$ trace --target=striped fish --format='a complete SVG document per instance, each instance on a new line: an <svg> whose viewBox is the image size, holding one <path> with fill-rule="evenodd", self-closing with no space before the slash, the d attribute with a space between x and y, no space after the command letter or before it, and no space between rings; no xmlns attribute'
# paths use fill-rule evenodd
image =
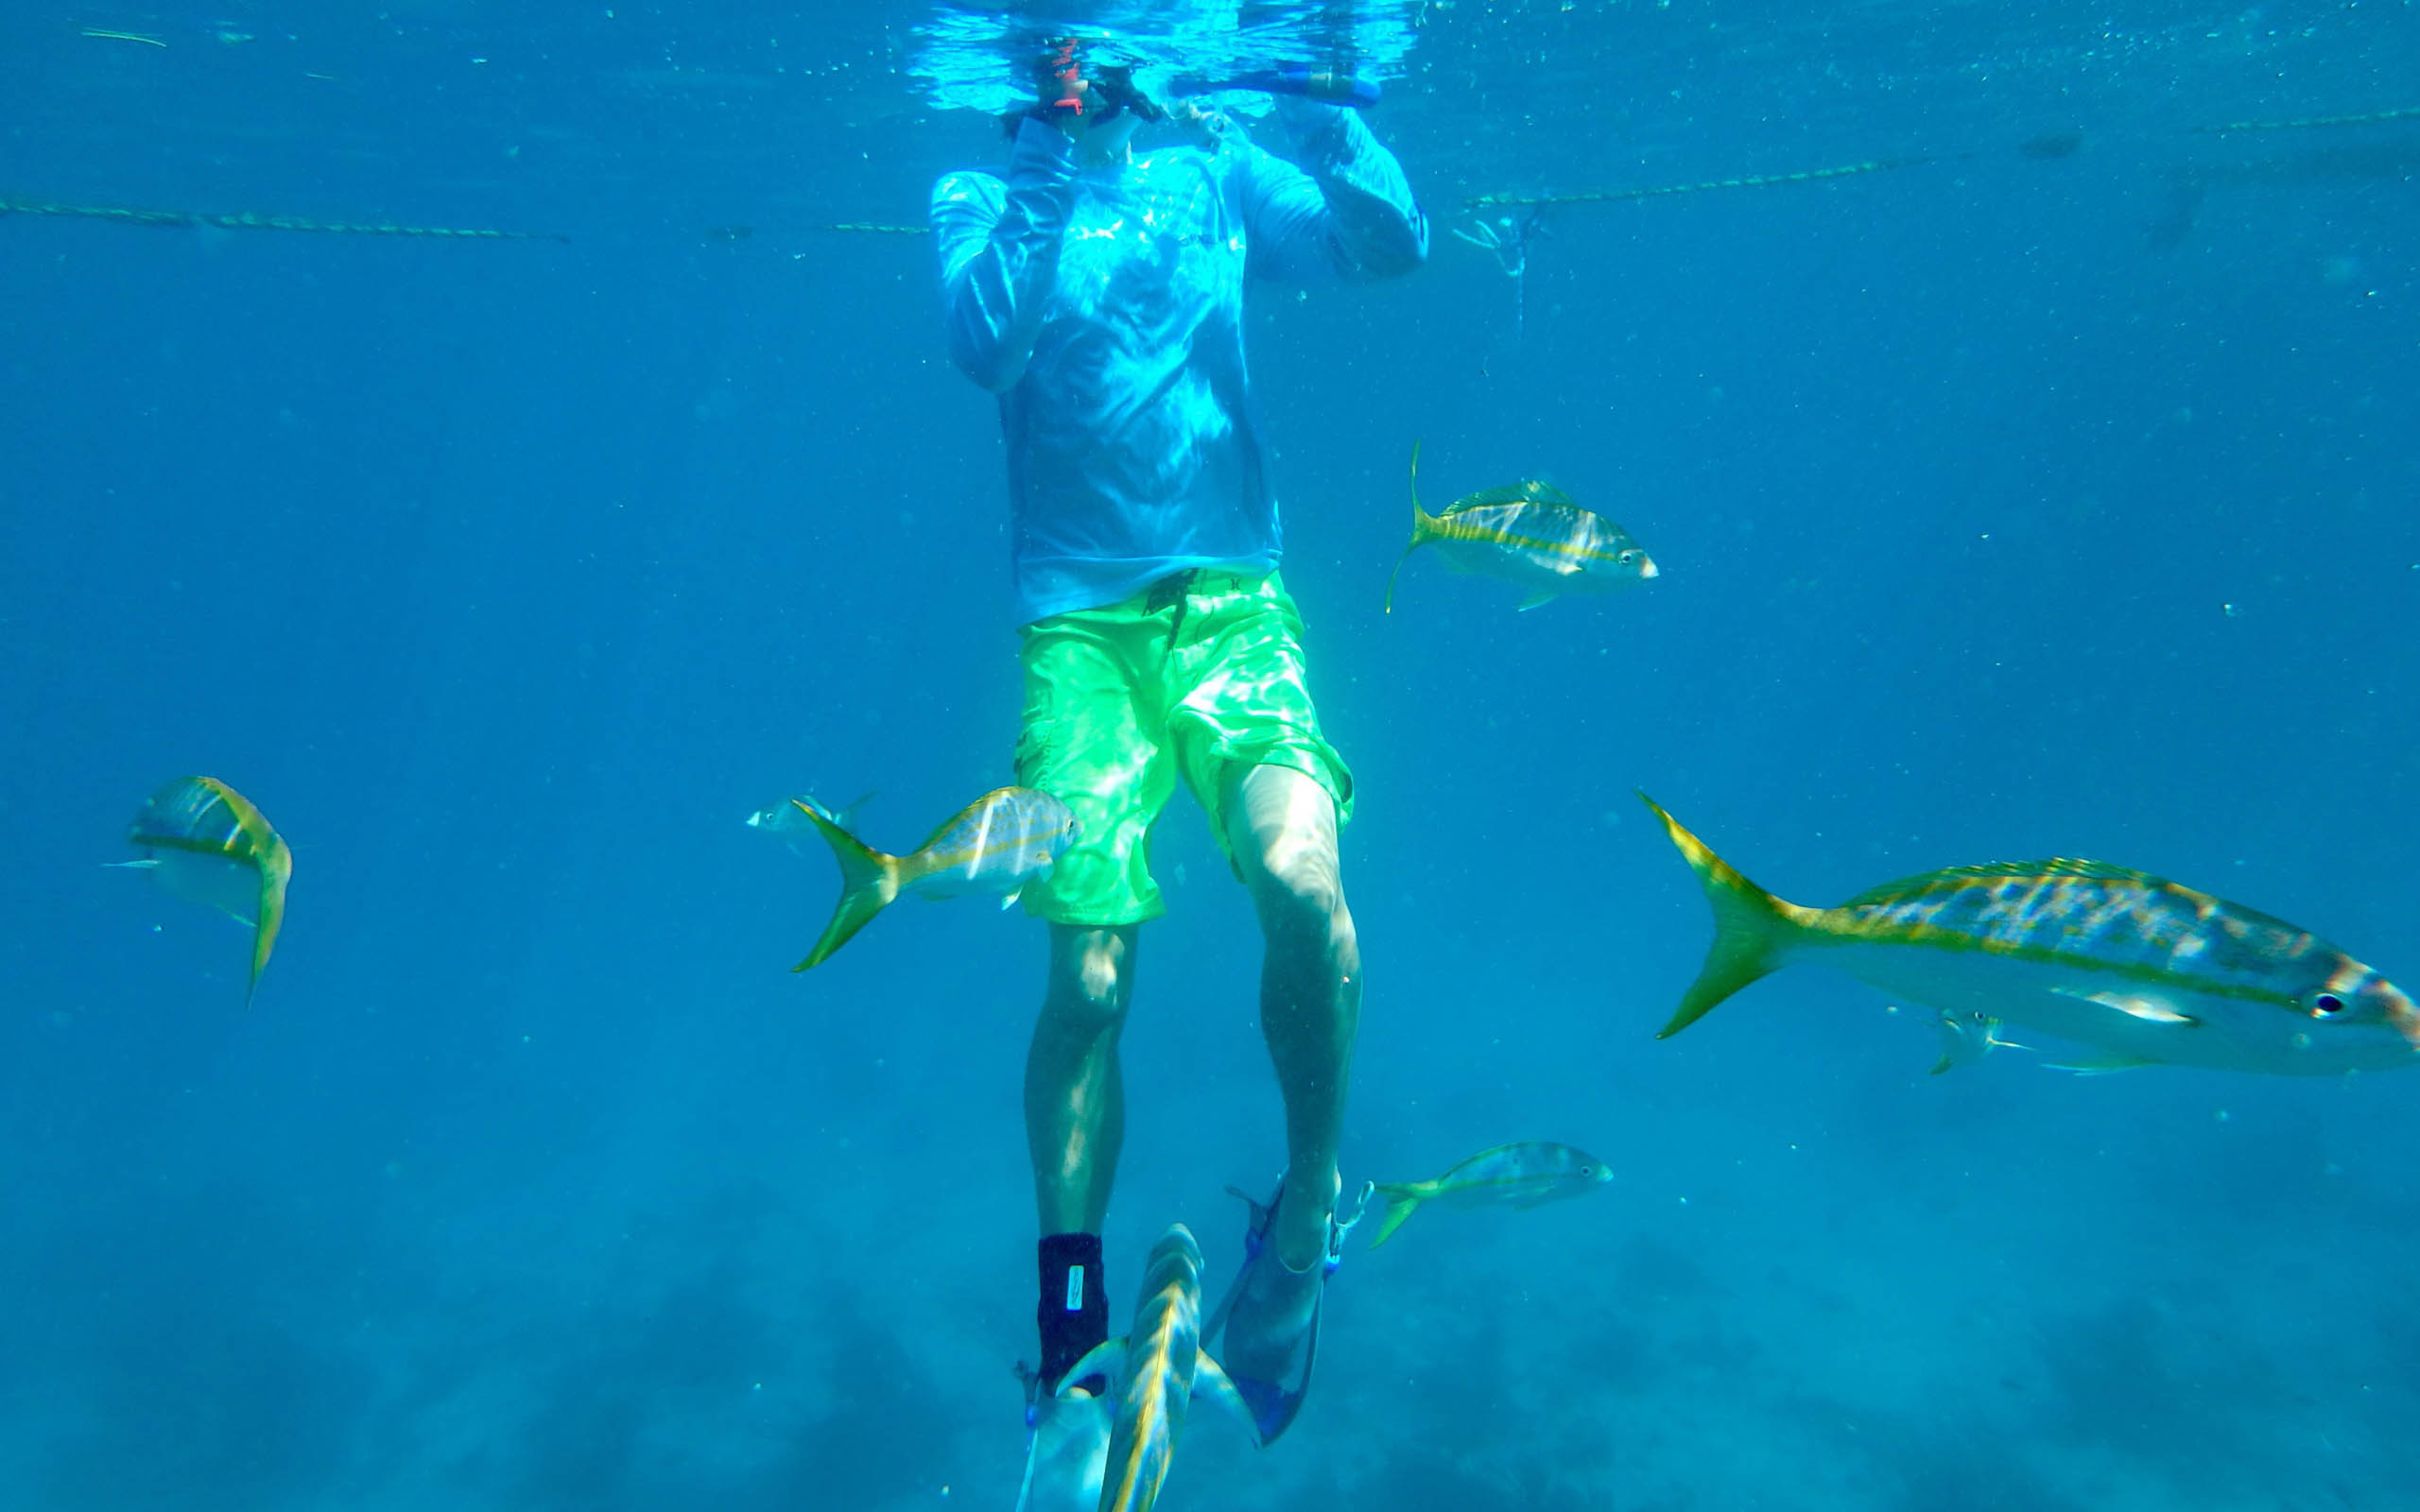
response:
<svg viewBox="0 0 2420 1512"><path fill-rule="evenodd" d="M1431 544L1451 570L1511 582L1528 591L1519 609L1531 610L1564 593L1611 592L1658 576L1658 566L1621 527L1582 507L1547 483L1529 481L1473 493L1433 517L1422 508L1417 491L1418 443L1414 445L1411 465L1412 533L1390 580L1386 607L1390 613L1396 577L1413 551Z"/></svg>
<svg viewBox="0 0 2420 1512"><path fill-rule="evenodd" d="M792 971L804 971L825 960L894 899L908 894L939 899L972 891L1001 894L1004 907L1015 902L1027 883L1047 876L1079 832L1078 821L1063 800L1037 789L1011 786L996 789L961 810L910 853L897 857L869 849L811 801L791 799L792 805L830 846L842 869L842 893L829 922L811 952Z"/></svg>
<svg viewBox="0 0 2420 1512"><path fill-rule="evenodd" d="M1645 799L1703 885L1716 916L1716 936L1701 972L1658 1038L1676 1034L1742 988L1799 958L1825 961L1885 991L1946 1012L2004 1021L2094 1047L2093 1057L2066 1069L2099 1072L2159 1063L2277 1074L2325 1074L2407 1066L2420 1054L2420 1011L2403 990L2331 944L2279 919L2142 872L2074 858L1953 868L1874 887L1830 910L1783 902L1740 875L1651 799Z"/></svg>
<svg viewBox="0 0 2420 1512"><path fill-rule="evenodd" d="M1198 1389L1213 1396L1249 1425L1252 1414L1217 1363L1200 1349L1201 1256L1190 1231L1182 1223L1171 1226L1151 1250L1142 1292L1128 1336L1100 1345L1066 1371L1063 1382L1070 1384L1095 1373L1108 1376L1115 1409L1098 1504L1099 1512L1146 1512L1153 1505L1171 1467L1191 1398Z"/></svg>
<svg viewBox="0 0 2420 1512"><path fill-rule="evenodd" d="M253 947L247 995L249 1006L281 928L293 861L288 846L254 805L217 778L182 777L161 787L145 804L129 827L129 841L147 851L141 860L108 864L141 870L175 895L219 909L253 930Z"/></svg>
<svg viewBox="0 0 2420 1512"><path fill-rule="evenodd" d="M1523 1209L1583 1194L1612 1181L1613 1174L1603 1161L1575 1147L1549 1142L1534 1141L1497 1146L1465 1159L1436 1178L1406 1183L1375 1183L1372 1191L1387 1203L1369 1246L1374 1249L1384 1244L1419 1207L1431 1202L1449 1208L1502 1206Z"/></svg>

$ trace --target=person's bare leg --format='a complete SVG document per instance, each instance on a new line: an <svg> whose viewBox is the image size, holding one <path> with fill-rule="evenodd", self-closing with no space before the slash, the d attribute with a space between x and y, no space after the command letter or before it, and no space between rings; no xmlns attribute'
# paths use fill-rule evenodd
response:
<svg viewBox="0 0 2420 1512"><path fill-rule="evenodd" d="M1273 1234L1278 1259L1291 1271L1305 1272L1323 1261L1337 1188L1337 1169L1352 1050L1357 1024L1361 972L1356 933L1341 887L1336 807L1328 792L1312 778L1289 768L1263 765L1242 771L1225 807L1229 845L1257 908L1265 940L1260 1019L1285 1105L1288 1165Z"/></svg>
<svg viewBox="0 0 2420 1512"><path fill-rule="evenodd" d="M1052 924L1046 991L1028 1051L1024 1093L1028 1140L1034 1176L1041 1233L1100 1232L1123 1133L1123 1098L1117 1047L1131 996L1137 940L1137 926L1098 929Z"/></svg>
<svg viewBox="0 0 2420 1512"><path fill-rule="evenodd" d="M1039 1377L1044 1387L1055 1388L1067 1370L1109 1334L1100 1233L1123 1134L1123 1098L1117 1047L1131 992L1136 929L1091 929L1053 925L1046 991L1028 1052L1025 1090L1026 1121L1039 1217L1037 1324L1042 1350ZM1082 1383L1098 1392L1105 1382Z"/></svg>

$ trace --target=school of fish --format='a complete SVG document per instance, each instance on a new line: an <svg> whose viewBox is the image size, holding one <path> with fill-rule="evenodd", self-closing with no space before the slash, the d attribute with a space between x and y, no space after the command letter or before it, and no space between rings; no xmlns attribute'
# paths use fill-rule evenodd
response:
<svg viewBox="0 0 2420 1512"><path fill-rule="evenodd" d="M2151 874L2074 857L1953 867L1872 887L1829 909L1789 903L1748 880L1652 799L1640 794L1707 897L1716 930L1703 967L1656 1037L1670 1038L1759 979L1800 962L1830 965L1892 996L1929 1007L1941 1044L1935 1075L2020 1043L2000 1036L2013 1025L2085 1047L2061 1069L2098 1074L2163 1063L2273 1075L2332 1075L2395 1069L2420 1060L2420 1005L2379 972L2318 936L2271 916ZM1131 1328L1066 1370L1041 1410L1020 1509L1150 1512L1168 1477L1193 1399L1209 1396L1265 1439L1245 1399L1202 1346L1226 1314L1223 1303L1204 1330L1199 1245L1180 1222L1153 1246ZM814 832L840 867L841 897L798 971L821 964L900 896L995 895L1006 907L1051 871L1081 832L1068 805L1051 793L1011 785L976 799L904 855L885 854L856 838L854 815L800 796L755 812L745 823L788 841ZM1566 593L1614 592L1656 578L1658 565L1624 530L1537 480L1473 492L1433 516L1419 504L1417 443L1411 456L1412 534L1388 582L1387 611L1404 563L1425 546L1453 570L1516 585L1526 610ZM258 808L217 778L174 779L145 802L128 832L141 857L112 865L145 872L174 894L221 910L254 932L245 1001L251 1002L283 924L293 853ZM1568 1144L1530 1140L1481 1149L1428 1179L1366 1185L1384 1204L1368 1247L1384 1246L1422 1208L1524 1210L1604 1191L1616 1178L1608 1162ZM1074 1383L1105 1377L1109 1396L1091 1400Z"/></svg>

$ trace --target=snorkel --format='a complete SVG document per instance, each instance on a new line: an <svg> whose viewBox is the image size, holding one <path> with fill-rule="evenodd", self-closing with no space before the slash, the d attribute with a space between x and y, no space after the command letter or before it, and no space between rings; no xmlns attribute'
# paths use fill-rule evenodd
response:
<svg viewBox="0 0 2420 1512"><path fill-rule="evenodd" d="M1034 78L1040 103L1004 118L1004 124L1012 137L1025 118L1039 118L1058 126L1087 146L1087 155L1113 156L1121 154L1141 124L1167 120L1167 112L1133 83L1132 64L1091 64L1080 55L1079 39L1065 38L1052 42L1034 60Z"/></svg>

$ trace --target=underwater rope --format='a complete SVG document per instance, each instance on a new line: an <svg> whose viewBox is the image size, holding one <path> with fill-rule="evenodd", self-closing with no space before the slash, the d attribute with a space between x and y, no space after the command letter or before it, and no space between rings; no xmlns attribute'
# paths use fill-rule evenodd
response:
<svg viewBox="0 0 2420 1512"><path fill-rule="evenodd" d="M250 213L216 214L108 206L88 206L0 199L0 213L84 218L152 226L276 230L337 234L397 236L471 240L547 240L568 244L568 235L486 228L426 227L382 223L322 222L289 216Z"/></svg>
<svg viewBox="0 0 2420 1512"><path fill-rule="evenodd" d="M2228 132L2281 130L2363 125L2420 118L2420 107L2406 107L2361 113L2277 120L2245 121L2192 128L2196 134L2212 134Z"/></svg>
<svg viewBox="0 0 2420 1512"><path fill-rule="evenodd" d="M1741 176L1719 180L1632 189L1593 191L1558 195L1494 194L1465 198L1463 204L1471 209L1508 206L1546 206L1622 201L1733 189L1815 181L1886 171L1943 161L1935 155L1906 158L1876 160L1783 174Z"/></svg>
<svg viewBox="0 0 2420 1512"><path fill-rule="evenodd" d="M1975 151L1871 161L1785 174L1753 175L1679 184L1553 195L1493 194L1465 198L1466 208L1528 207L1610 202L1822 180L1975 157ZM2357 113L2287 119L2244 121L2189 128L2190 134L2284 130L2358 126L2420 119L2420 105ZM2082 133L2063 133L2031 139L2016 147L2021 155L2038 160L2072 156L2083 145Z"/></svg>
<svg viewBox="0 0 2420 1512"><path fill-rule="evenodd" d="M217 214L0 199L0 213L97 219L128 224L273 230L336 234L378 235L471 240L547 240L568 244L566 234L509 230L317 221L298 217L250 213ZM1467 197L1461 201L1466 208L1541 207L1616 202L1820 181L1877 173L1974 157L1970 152L1872 160L1785 173L1748 175L1674 184L1555 194L1499 193ZM2420 105L2359 113L2273 120L2251 120L2190 128L2193 134L2287 130L2380 124L2420 118ZM809 229L829 232L911 236L930 234L928 226L857 221L821 224ZM2082 144L2079 136L2064 135L2031 140L2017 148L2027 157L2067 157ZM727 228L707 232L713 239L741 239L750 228Z"/></svg>

